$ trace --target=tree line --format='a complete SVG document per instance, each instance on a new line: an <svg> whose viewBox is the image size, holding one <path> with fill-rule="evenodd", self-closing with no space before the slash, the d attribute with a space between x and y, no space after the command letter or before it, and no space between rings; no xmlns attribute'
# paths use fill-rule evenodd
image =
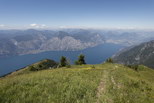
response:
<svg viewBox="0 0 154 103"><path fill-rule="evenodd" d="M69 67L70 65L70 61L64 56L63 55L60 59L60 61L59 66L62 67L67 67L65 66ZM86 64L85 60L85 56L82 54L81 53L78 57L78 59L73 63L76 65L82 65Z"/></svg>
<svg viewBox="0 0 154 103"><path fill-rule="evenodd" d="M60 59L60 61L59 66L62 67L70 67L70 61L64 56L63 55ZM85 55L81 54L77 57L79 58L73 63L76 65L82 65L86 64L85 59ZM113 58L109 58L104 62L109 63L114 63L112 59Z"/></svg>

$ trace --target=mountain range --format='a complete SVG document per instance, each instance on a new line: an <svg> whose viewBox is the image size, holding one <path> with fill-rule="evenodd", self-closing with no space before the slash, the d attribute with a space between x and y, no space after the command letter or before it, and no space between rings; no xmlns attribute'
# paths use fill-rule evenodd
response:
<svg viewBox="0 0 154 103"><path fill-rule="evenodd" d="M87 48L96 46L105 43L109 43L121 45L127 47L135 45L151 40L153 40L154 36L154 31L147 31L127 30L105 30L85 29L72 29L52 30L41 30L29 29L27 30L0 30L0 56L19 55L29 54L33 54L48 51L74 51L81 50Z"/></svg>
<svg viewBox="0 0 154 103"><path fill-rule="evenodd" d="M13 55L30 54L37 53L45 51L71 51L84 49L89 47L93 47L98 45L104 43L105 41L103 36L97 33L89 32L91 31L81 30L77 32L71 33L70 33L63 31L50 31L46 30L42 31L30 29L30 30L7 32L1 31L0 34L0 55Z"/></svg>
<svg viewBox="0 0 154 103"><path fill-rule="evenodd" d="M132 64L130 65L135 64L142 64L152 68L154 68L154 40L151 41L147 42L146 42L136 46L130 47L124 50L123 50L114 56L113 58L115 62L129 65Z"/></svg>

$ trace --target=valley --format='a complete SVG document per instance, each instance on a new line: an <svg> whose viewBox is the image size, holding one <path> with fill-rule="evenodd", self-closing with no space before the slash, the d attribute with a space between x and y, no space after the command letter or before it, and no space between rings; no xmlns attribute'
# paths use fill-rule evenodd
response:
<svg viewBox="0 0 154 103"><path fill-rule="evenodd" d="M77 58L78 55L82 53L85 54L86 58L85 58L87 63L90 64L96 64L104 62L107 58L111 57L111 56L116 53L121 49L125 47L120 45L114 44L104 43L106 44L99 45L91 48L83 49L85 50L73 51L51 51L45 52L34 54L23 55L17 56L13 56L1 57L0 60L0 76L1 76L8 73L12 72L21 68L26 67L26 66L39 61L45 59L50 59L54 60L58 62L61 56L66 56L70 60L71 64L74 64L74 62Z"/></svg>
<svg viewBox="0 0 154 103"><path fill-rule="evenodd" d="M154 38L153 33L154 35L154 31L150 31L138 30L140 31L134 30L109 30L81 29L70 29L50 30L42 30L32 29L29 29L25 30L0 30L0 57L5 56L22 55L31 54L35 54L48 51L76 51L97 46L105 43L109 43L116 44L128 47L131 46L138 45L138 44L152 40Z"/></svg>

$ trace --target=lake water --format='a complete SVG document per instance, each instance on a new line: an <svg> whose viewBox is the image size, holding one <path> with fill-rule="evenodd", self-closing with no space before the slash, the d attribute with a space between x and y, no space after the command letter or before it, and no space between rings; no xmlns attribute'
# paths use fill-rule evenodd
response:
<svg viewBox="0 0 154 103"><path fill-rule="evenodd" d="M72 63L76 60L78 55L82 53L85 55L85 59L87 64L98 64L104 62L107 58L111 57L114 54L118 52L124 46L113 44L103 44L95 47L89 48L83 50L77 51L54 51L44 52L36 54L31 54L19 56L15 56L3 57L0 58L0 76L1 76L8 73L24 67L28 65L39 61L43 59L51 59L56 61L60 61L59 60L61 56L66 56L71 62Z"/></svg>

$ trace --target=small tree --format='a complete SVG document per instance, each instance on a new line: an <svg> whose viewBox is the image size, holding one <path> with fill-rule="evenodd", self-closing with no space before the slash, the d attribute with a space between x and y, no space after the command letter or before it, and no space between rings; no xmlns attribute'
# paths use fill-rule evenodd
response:
<svg viewBox="0 0 154 103"><path fill-rule="evenodd" d="M109 58L105 61L108 63L113 63L113 59L111 58Z"/></svg>
<svg viewBox="0 0 154 103"><path fill-rule="evenodd" d="M63 67L67 65L67 61L66 57L62 56L60 60L60 66Z"/></svg>
<svg viewBox="0 0 154 103"><path fill-rule="evenodd" d="M76 61L75 62L76 65L79 65L86 64L85 60L85 56L82 54L81 53L78 57L78 60Z"/></svg>

